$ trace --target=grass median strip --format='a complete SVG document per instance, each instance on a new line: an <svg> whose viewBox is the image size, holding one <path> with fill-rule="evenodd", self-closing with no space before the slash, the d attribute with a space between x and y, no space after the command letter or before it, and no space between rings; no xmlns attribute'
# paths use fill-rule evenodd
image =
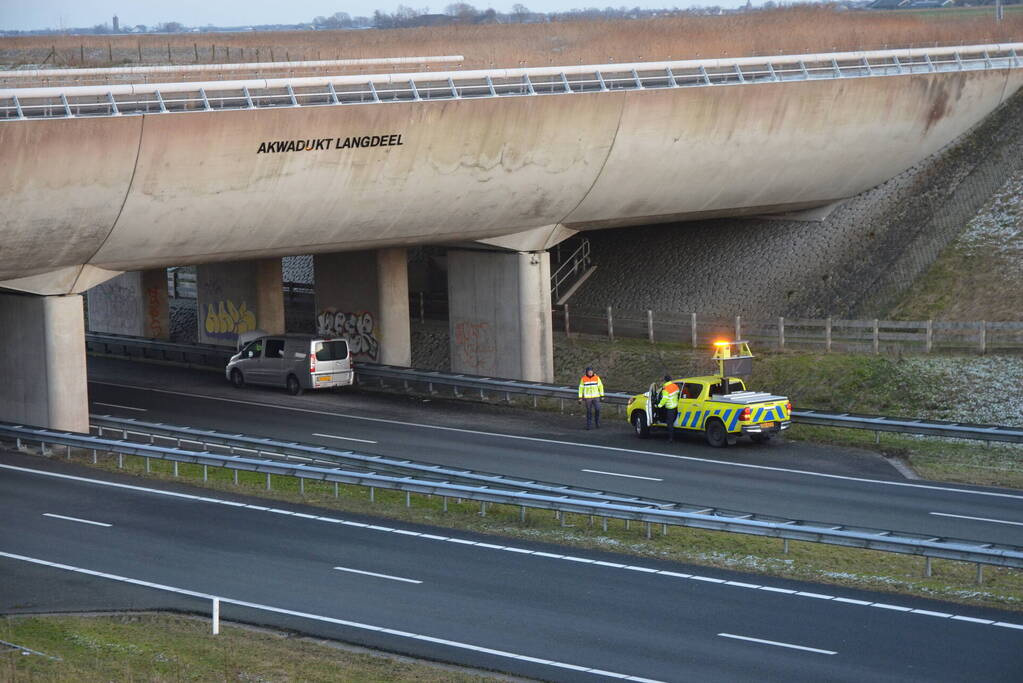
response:
<svg viewBox="0 0 1023 683"><path fill-rule="evenodd" d="M523 522L519 506L488 504L454 498L414 494L407 499L404 492L312 481L274 475L268 480L264 473L240 472L211 467L204 474L202 465L179 464L176 479L172 462L150 459L148 474L144 458L126 455L123 470L140 477L184 481L192 485L395 520L564 545L841 586L932 598L960 603L1023 611L1023 571L985 566L983 585L976 585L976 565L944 560L931 560L931 576L924 576L924 558L826 545L687 528L655 525L648 529L644 523L530 509ZM102 457L93 465L91 451L72 451L72 459L82 465L118 472L118 457Z"/></svg>
<svg viewBox="0 0 1023 683"><path fill-rule="evenodd" d="M385 655L360 648L346 647L284 633L224 624L218 637L209 636L209 620L179 615L136 613L132 614L85 616L8 616L0 622L0 639L43 653L58 660L13 650L0 654L0 679L14 683L33 681L79 681L85 683L117 680L178 681L238 680L243 681L409 681L466 683L506 678L394 656Z"/></svg>

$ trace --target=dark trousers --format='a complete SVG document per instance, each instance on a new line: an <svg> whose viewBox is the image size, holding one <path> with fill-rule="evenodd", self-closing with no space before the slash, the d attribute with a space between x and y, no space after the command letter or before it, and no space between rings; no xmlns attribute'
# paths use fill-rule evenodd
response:
<svg viewBox="0 0 1023 683"><path fill-rule="evenodd" d="M594 423L598 428L600 425L600 398L584 398L583 402L586 408L587 428L590 428Z"/></svg>
<svg viewBox="0 0 1023 683"><path fill-rule="evenodd" d="M668 434L668 441L670 442L674 440L674 427L678 412L677 408L665 408L664 411Z"/></svg>

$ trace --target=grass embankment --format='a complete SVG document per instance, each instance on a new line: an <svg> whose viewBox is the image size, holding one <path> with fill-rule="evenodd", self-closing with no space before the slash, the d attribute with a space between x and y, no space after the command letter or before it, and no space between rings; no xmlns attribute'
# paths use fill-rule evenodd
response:
<svg viewBox="0 0 1023 683"><path fill-rule="evenodd" d="M757 356L749 387L791 397L795 408L990 423L1023 425L1023 391L1018 378L1023 375L1023 359L1015 357L980 357L916 356L907 358L865 354L774 353L765 349L753 349ZM911 465L924 479L1023 488L1023 451L1018 447L886 433L876 443L873 431L794 425L786 438L861 447L899 458ZM677 377L713 373L716 369L706 350L695 351L685 345L626 340L611 343L601 339L580 337L567 340L562 337L556 343L557 382L574 385L582 368L593 364L609 389L640 392L667 372Z"/></svg>
<svg viewBox="0 0 1023 683"><path fill-rule="evenodd" d="M645 525L611 519L605 532L601 520L582 515L566 515L563 523L550 511L529 510L525 523L519 520L519 507L487 504L485 517L480 514L480 503L449 499L446 513L441 498L414 494L408 508L404 493L376 489L372 502L368 488L338 485L336 498L333 484L306 482L302 492L296 479L272 476L272 489L267 491L265 474L239 472L239 485L233 484L233 472L209 468L208 481L203 482L201 465L180 465L180 480L215 490L239 492L277 500L308 504L342 513L361 514L513 538L629 554L644 557L857 588L927 597L955 602L1023 611L1023 572L986 566L983 586L975 585L975 565L934 560L932 577L922 577L923 558L793 541L785 554L781 540L669 526L666 535L654 524L652 537L647 540ZM123 470L141 477L175 480L171 463L152 459L150 473L146 474L143 458L128 456ZM72 453L75 462L117 472L117 458L100 458L98 465L91 464L91 450Z"/></svg>
<svg viewBox="0 0 1023 683"><path fill-rule="evenodd" d="M584 20L549 23L466 25L366 31L294 31L193 34L27 36L0 38L0 61L14 64L37 63L49 58L49 64L77 66L98 66L121 63L147 63L241 62L295 60L463 54L466 68L503 67L677 59L868 49L940 43L1009 42L1023 34L1023 12L1006 11L1005 21L996 23L988 16L953 11L928 14L904 12L841 12L829 7L793 7L724 16L676 16L637 20Z"/></svg>
<svg viewBox="0 0 1023 683"><path fill-rule="evenodd" d="M7 650L0 657L0 679L12 683L35 681L73 681L80 683L118 681L348 681L387 682L409 681L466 683L488 679L441 666L336 647L306 639L297 639L281 634L223 625L219 635L211 638L209 621L176 615L128 614L103 616L79 616L7 617L0 622L0 639L59 659Z"/></svg>

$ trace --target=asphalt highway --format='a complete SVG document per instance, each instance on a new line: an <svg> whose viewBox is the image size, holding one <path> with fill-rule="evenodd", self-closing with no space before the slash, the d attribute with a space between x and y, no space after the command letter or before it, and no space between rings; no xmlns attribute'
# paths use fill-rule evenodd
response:
<svg viewBox="0 0 1023 683"><path fill-rule="evenodd" d="M1017 681L1023 666L1023 619L1022 615L796 582L516 541L388 522L286 504L268 509L260 500L74 467L63 462L7 453L0 457L0 612L169 607L201 611L209 609L208 595L222 597L224 618L278 626L373 647L548 680L771 681Z"/></svg>
<svg viewBox="0 0 1023 683"><path fill-rule="evenodd" d="M669 445L661 435L647 440L637 440L626 422L607 405L601 430L584 431L582 418L487 406L350 391L291 397L282 391L252 387L235 390L217 375L196 371L148 367L121 361L91 359L90 408L95 413L262 436L429 461L442 464L670 500L817 521L1023 546L1023 491L911 480L881 457L866 451L786 441L757 445L744 440L732 448L712 449L695 436Z"/></svg>

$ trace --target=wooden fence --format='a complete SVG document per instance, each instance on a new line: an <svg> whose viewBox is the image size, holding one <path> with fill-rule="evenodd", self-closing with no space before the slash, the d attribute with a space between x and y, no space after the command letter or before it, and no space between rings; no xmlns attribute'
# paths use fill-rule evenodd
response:
<svg viewBox="0 0 1023 683"><path fill-rule="evenodd" d="M689 344L694 348L704 348L719 339L742 339L779 349L885 353L898 352L1023 352L1023 322L989 322L911 321L786 318L764 318L725 317L697 314L657 313L647 310L577 308L567 304L554 309L554 328L569 334L581 333L604 336L613 341L616 337Z"/></svg>

